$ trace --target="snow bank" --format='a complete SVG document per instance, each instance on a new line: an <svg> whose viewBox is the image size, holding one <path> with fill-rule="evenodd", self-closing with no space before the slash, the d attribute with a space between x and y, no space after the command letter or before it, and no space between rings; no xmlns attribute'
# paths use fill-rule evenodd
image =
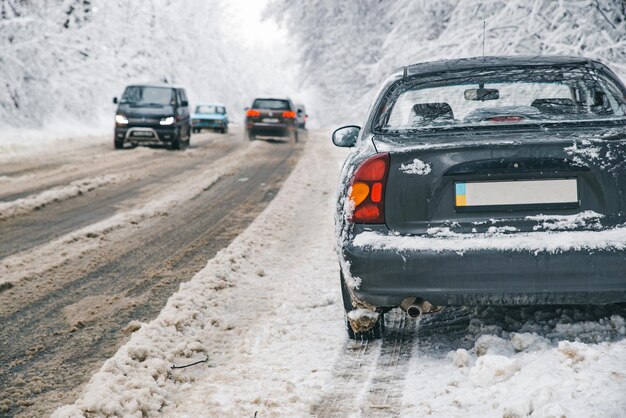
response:
<svg viewBox="0 0 626 418"><path fill-rule="evenodd" d="M116 175L114 174L87 178L74 181L68 185L55 187L33 195L11 201L0 202L0 220L5 219L23 214L39 209L51 203L56 202L64 201L105 186L119 183L128 179L128 175Z"/></svg>
<svg viewBox="0 0 626 418"><path fill-rule="evenodd" d="M93 377L76 403L59 409L54 413L54 417L93 416L116 414L122 416L154 415L158 410L165 416L253 416L257 410L260 416L305 416L330 377L334 361L345 337L338 283L339 275L334 245L332 217L333 194L328 192L335 185L338 169L330 142L312 138L307 142L305 153L277 196L261 215L227 248L218 253L195 277L172 296L158 318L142 327ZM209 362L182 369L172 369L171 364L184 365L203 358L207 354Z"/></svg>
<svg viewBox="0 0 626 418"><path fill-rule="evenodd" d="M626 371L623 360L626 353L626 332L623 316L625 309L617 310L622 314L611 316L609 307L603 316L602 308L555 308L508 308L450 309L439 318L432 316L421 323L422 338L411 361L404 393L403 416L463 417L467 416L504 417L554 417L621 416L626 409ZM467 324L460 332L455 329L455 325ZM447 347L466 346L446 352Z"/></svg>

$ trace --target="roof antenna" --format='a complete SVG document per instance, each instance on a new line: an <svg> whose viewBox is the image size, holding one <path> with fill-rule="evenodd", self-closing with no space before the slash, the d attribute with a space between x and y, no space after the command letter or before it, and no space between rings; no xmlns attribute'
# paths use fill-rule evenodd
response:
<svg viewBox="0 0 626 418"><path fill-rule="evenodd" d="M483 59L485 56L485 34L486 22L484 19L483 24L483 48L482 53Z"/></svg>

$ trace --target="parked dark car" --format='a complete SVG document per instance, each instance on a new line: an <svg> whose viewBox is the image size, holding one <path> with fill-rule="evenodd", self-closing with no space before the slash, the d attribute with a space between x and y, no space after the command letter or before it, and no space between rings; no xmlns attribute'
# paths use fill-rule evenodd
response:
<svg viewBox="0 0 626 418"><path fill-rule="evenodd" d="M194 133L199 132L203 129L210 129L224 134L228 132L228 127L229 121L226 107L222 104L201 104L196 106L195 111L192 115L192 130Z"/></svg>
<svg viewBox="0 0 626 418"><path fill-rule="evenodd" d="M302 104L297 104L296 107L296 114L297 118L298 126L301 129L306 129L306 124L308 117L305 106Z"/></svg>
<svg viewBox="0 0 626 418"><path fill-rule="evenodd" d="M603 304L626 302L626 87L603 63L579 57L487 57L416 64L399 70L386 81L362 128L351 126L338 129L333 135L335 145L355 148L346 160L341 176L336 218L341 268L341 285L349 337L356 339L380 338L384 330L384 313L399 306L412 317L437 311L446 305L490 305Z"/></svg>
<svg viewBox="0 0 626 418"><path fill-rule="evenodd" d="M123 148L125 144L138 145L167 145L174 149L181 149L189 146L191 129L187 95L183 88L169 85L154 84L128 85L120 100L114 98L112 102L118 104L116 118L114 144L117 149Z"/></svg>
<svg viewBox="0 0 626 418"><path fill-rule="evenodd" d="M258 136L267 137L280 137L293 138L294 142L298 142L298 129L296 108L290 99L272 98L258 98L253 101L251 108L247 109L245 121L245 135L250 140L255 140Z"/></svg>

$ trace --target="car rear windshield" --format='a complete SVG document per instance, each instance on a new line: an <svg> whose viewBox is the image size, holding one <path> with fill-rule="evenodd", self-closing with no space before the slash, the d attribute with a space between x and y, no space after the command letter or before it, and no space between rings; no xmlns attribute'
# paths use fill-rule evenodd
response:
<svg viewBox="0 0 626 418"><path fill-rule="evenodd" d="M130 86L126 88L120 103L141 106L167 106L176 104L176 97L174 88L160 87L136 86Z"/></svg>
<svg viewBox="0 0 626 418"><path fill-rule="evenodd" d="M196 107L195 113L198 114L225 114L226 112L224 107L222 106L204 105L200 105Z"/></svg>
<svg viewBox="0 0 626 418"><path fill-rule="evenodd" d="M255 99L252 108L257 109L284 110L290 110L289 101L285 100L275 99Z"/></svg>
<svg viewBox="0 0 626 418"><path fill-rule="evenodd" d="M583 66L553 67L513 68L453 71L444 74L416 77L407 81L400 81L393 86L378 110L374 127L377 132L397 133L425 129L447 129L459 127L547 123L562 123L584 121L626 119L626 100L622 91L613 81L597 71Z"/></svg>

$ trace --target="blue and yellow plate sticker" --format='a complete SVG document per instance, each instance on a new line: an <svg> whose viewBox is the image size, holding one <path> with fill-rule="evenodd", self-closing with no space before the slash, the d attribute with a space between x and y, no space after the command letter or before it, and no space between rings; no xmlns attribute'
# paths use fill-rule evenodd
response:
<svg viewBox="0 0 626 418"><path fill-rule="evenodd" d="M456 206L466 206L467 204L466 191L466 184L464 183L456 183L455 186L455 197L456 201L455 202Z"/></svg>

